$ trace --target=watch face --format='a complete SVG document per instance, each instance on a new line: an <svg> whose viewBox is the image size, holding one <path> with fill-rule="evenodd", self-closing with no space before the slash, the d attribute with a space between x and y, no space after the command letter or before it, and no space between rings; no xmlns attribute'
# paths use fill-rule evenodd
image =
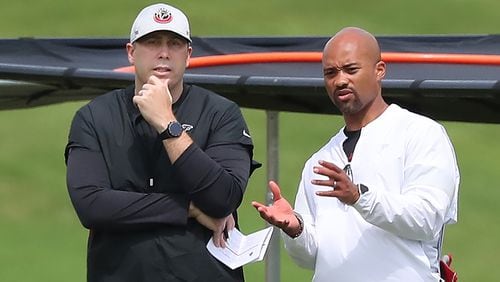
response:
<svg viewBox="0 0 500 282"><path fill-rule="evenodd" d="M183 129L181 124L179 122L175 121L173 122L172 122L168 125L168 129L169 133L172 137L179 137L182 133Z"/></svg>

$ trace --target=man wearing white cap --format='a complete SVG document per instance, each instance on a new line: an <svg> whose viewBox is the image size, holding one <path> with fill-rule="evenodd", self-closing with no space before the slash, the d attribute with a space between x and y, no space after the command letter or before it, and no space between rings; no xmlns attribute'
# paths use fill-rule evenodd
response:
<svg viewBox="0 0 500 282"><path fill-rule="evenodd" d="M96 98L77 112L73 120L65 153L67 168L67 182L69 194L82 225L90 229L87 263L87 281L243 281L243 269L230 270L207 253L206 244L212 235L216 244L224 246L224 232L235 227L236 211L242 200L249 176L256 166L252 164L253 146L247 126L239 109L235 103L204 89L183 83L183 76L192 52L189 23L182 11L165 4L156 4L147 7L140 12L133 24L129 42L126 47L129 61L135 68L135 83L128 88L116 90Z"/></svg>

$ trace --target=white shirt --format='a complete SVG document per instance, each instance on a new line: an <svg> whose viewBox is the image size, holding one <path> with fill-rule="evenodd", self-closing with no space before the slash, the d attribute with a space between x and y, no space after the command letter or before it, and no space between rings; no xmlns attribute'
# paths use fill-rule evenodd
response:
<svg viewBox="0 0 500 282"><path fill-rule="evenodd" d="M362 128L359 140L355 148L351 164L354 184L365 184L370 189L351 207L332 197L322 197L315 195L316 191L329 189L323 186L312 185L310 180L325 177L313 173L313 167L321 160L332 162L342 168L349 162L341 146L346 137L342 129L323 147L306 162L296 197L295 209L304 219L304 230L298 238L292 239L283 233L285 248L296 263L303 267L314 269L313 281L321 282L388 281L439 281L439 260L444 224L456 222L459 179L459 173L453 147L443 126L430 119L410 112L395 105L390 105L381 116Z"/></svg>

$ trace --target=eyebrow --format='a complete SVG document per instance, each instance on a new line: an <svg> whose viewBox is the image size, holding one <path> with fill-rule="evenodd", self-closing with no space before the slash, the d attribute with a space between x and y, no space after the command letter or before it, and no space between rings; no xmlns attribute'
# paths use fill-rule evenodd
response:
<svg viewBox="0 0 500 282"><path fill-rule="evenodd" d="M338 71L354 67L360 67L358 63L354 62L353 63L349 63L340 67L332 66L327 67L323 69L324 73L326 71L332 70L336 70Z"/></svg>

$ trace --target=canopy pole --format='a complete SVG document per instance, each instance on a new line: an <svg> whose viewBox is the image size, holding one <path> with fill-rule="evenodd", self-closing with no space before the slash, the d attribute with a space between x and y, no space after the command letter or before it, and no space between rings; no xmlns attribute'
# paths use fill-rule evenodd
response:
<svg viewBox="0 0 500 282"><path fill-rule="evenodd" d="M279 173L279 111L266 111L267 121L267 179L270 180L278 181ZM280 282L280 229L274 226L273 234L270 240L265 261L266 269L265 268L266 276L266 282ZM269 189L266 189L266 204L269 205L273 203L273 195Z"/></svg>

